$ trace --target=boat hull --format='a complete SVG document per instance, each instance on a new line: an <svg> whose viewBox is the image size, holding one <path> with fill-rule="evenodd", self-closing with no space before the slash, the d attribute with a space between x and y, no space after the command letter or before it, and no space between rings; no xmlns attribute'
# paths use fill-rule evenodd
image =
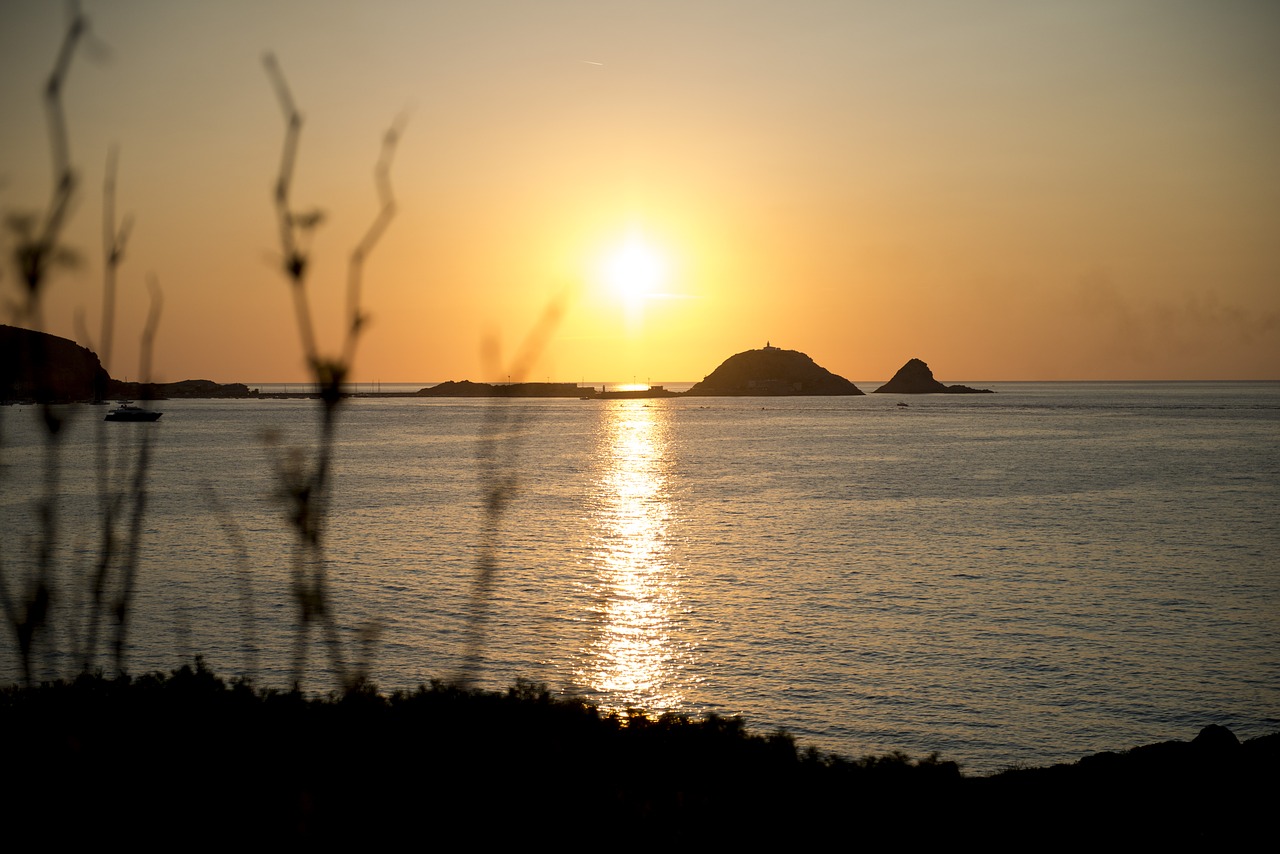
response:
<svg viewBox="0 0 1280 854"><path fill-rule="evenodd" d="M104 416L104 421L129 422L155 422L162 416L162 412L151 410L146 410L132 405L124 404L109 412Z"/></svg>

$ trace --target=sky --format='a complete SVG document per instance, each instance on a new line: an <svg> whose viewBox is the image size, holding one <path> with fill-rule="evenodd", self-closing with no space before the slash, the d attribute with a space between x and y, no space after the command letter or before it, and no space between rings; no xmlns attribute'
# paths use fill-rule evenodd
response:
<svg viewBox="0 0 1280 854"><path fill-rule="evenodd" d="M322 352L341 350L348 256L378 211L373 172L384 131L405 122L391 171L397 214L364 266L364 327L352 371L357 382L432 382L448 380L695 381L733 354L772 342L853 380L886 380L911 357L924 359L940 380L1280 379L1280 9L1272 0L905 0L428 2L119 2L83 3L93 36L75 56L64 93L72 159L80 182L64 242L80 259L50 279L43 304L45 330L92 345L101 333L103 183L108 150L119 146L117 209L133 218L122 269L111 375L136 379L149 276L164 294L153 378L288 383L307 377L271 199L286 128L261 57L275 54L304 119L294 183L295 208L326 213L310 242L307 287ZM47 208L52 177L41 93L68 19L59 3L9 0L0 5L0 208L6 217ZM7 231L1 294L7 323L18 292ZM564 307L547 336L533 334L552 305Z"/></svg>

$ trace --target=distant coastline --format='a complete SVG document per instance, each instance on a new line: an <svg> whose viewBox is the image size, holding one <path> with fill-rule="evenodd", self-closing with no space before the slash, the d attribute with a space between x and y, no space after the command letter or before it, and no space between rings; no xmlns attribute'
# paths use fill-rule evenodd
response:
<svg viewBox="0 0 1280 854"><path fill-rule="evenodd" d="M455 380L432 383L350 383L345 396L349 398L524 398L601 400L723 396L748 397L863 395L859 386L818 366L804 353L767 345L763 348L745 351L729 358L703 380L654 383L618 382L522 382L490 383ZM176 399L308 399L320 396L313 383L220 383L205 379L145 383L124 381L108 376L95 353L64 338L0 324L0 400L5 403L84 402L117 399L157 400ZM878 393L917 394L988 393L992 390L937 383L925 362L912 358L887 382L861 382ZM1192 382L1218 386L1224 383L1279 382L1274 380L1075 380L998 381L1072 384L1093 383L1119 384Z"/></svg>
<svg viewBox="0 0 1280 854"><path fill-rule="evenodd" d="M654 384L666 393L649 394L645 389L622 391L634 383L595 382L579 385L570 383L576 390L571 394L521 393L517 390L501 391L509 384L489 384L495 391L490 394L422 394L421 390L443 385L447 382L357 382L348 384L346 396L351 399L456 399L460 398L565 399L647 399L701 397L685 393L696 383L687 380ZM263 382L212 384L218 393L211 393L206 380L148 384L146 394L139 383L114 385L104 399L158 400L173 399L207 400L222 399L271 400L303 400L319 398L319 393L310 382ZM1066 380L1019 380L979 381L986 385L1023 385L1060 386L1103 385L1108 386L1168 384L1180 384L1216 387L1227 385L1280 384L1280 380L1234 379L1203 380L1114 380L1070 379ZM36 397L0 396L5 404L35 403ZM885 385L885 380L858 380L859 385L870 387ZM58 402L89 402L92 396L79 398L61 398ZM563 385L558 383L545 383L554 386ZM542 385L525 383L520 386ZM198 382L202 387L191 388Z"/></svg>

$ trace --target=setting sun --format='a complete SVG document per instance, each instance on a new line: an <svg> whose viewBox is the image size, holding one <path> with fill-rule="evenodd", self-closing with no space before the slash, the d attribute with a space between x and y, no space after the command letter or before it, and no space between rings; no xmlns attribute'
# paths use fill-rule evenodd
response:
<svg viewBox="0 0 1280 854"><path fill-rule="evenodd" d="M601 265L601 277L606 286L630 305L634 305L645 298L655 294L664 282L667 274L667 265L663 255L638 234L633 234L605 255Z"/></svg>

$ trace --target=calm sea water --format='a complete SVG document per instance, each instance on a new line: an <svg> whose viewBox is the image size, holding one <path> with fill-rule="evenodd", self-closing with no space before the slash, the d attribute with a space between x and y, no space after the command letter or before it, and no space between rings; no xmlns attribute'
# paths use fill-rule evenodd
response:
<svg viewBox="0 0 1280 854"><path fill-rule="evenodd" d="M501 689L521 677L616 708L743 715L755 730L789 729L803 744L853 755L897 749L955 759L974 772L1076 758L1089 752L1193 735L1206 723L1224 723L1244 738L1280 729L1280 383L996 383L997 395L975 396L598 401L354 400L341 413L327 551L331 598L349 660L367 655L375 682L390 690L463 673L476 601L477 561L491 551L495 568L485 595L481 685ZM169 669L198 654L222 674L253 672L261 683L287 685L298 624L288 585L294 543L275 493L291 452L314 454L316 405L305 401L168 401L155 425L100 424L101 408L73 407L59 457L59 603L80 597L97 542L95 441L103 434L122 457L146 429L155 440L139 587L128 651L131 670ZM31 568L39 536L34 503L48 470L33 408L0 410L0 534L10 588ZM39 662L44 675L70 667L63 611ZM510 474L515 488L494 532L486 533L485 489ZM328 691L332 683L319 642L312 645L307 687ZM20 676L12 634L0 636L0 681Z"/></svg>

